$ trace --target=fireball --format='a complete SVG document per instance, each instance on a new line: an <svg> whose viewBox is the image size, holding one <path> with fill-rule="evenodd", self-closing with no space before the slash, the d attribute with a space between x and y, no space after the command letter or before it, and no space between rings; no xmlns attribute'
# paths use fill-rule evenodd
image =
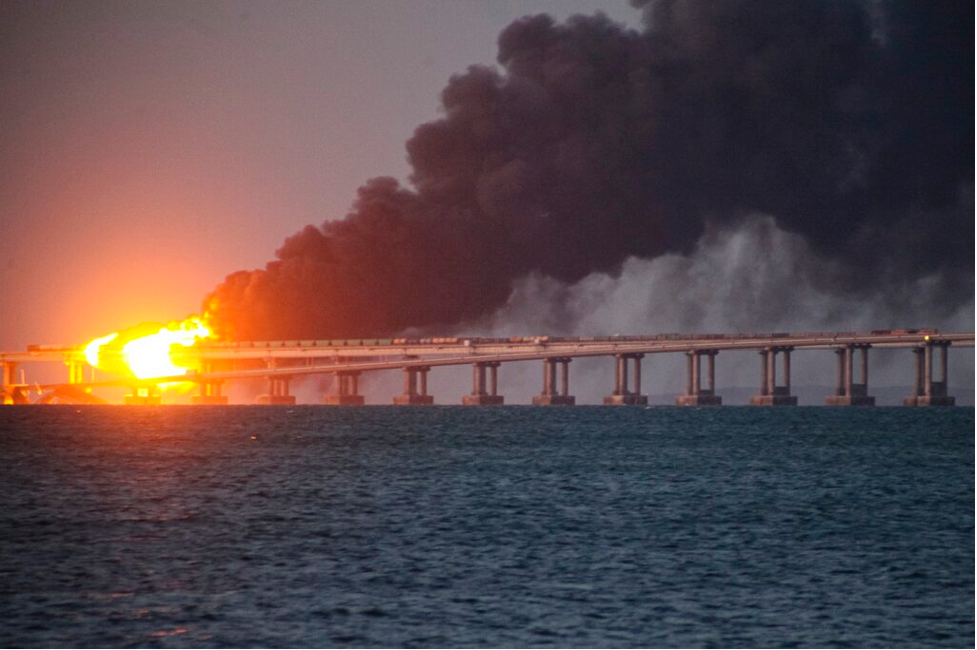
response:
<svg viewBox="0 0 977 650"><path fill-rule="evenodd" d="M86 345L84 349L84 356L89 365L95 367L99 367L99 356L101 348L118 337L118 333L113 333L93 340Z"/></svg>
<svg viewBox="0 0 977 650"><path fill-rule="evenodd" d="M84 347L84 357L89 364L102 370L117 374L127 374L141 380L184 374L189 370L198 370L193 360L179 354L183 349L191 347L201 340L214 338L211 330L200 316L192 316L182 321L176 321L164 326L157 323L146 323L94 339ZM181 384L162 384L161 388L171 388Z"/></svg>

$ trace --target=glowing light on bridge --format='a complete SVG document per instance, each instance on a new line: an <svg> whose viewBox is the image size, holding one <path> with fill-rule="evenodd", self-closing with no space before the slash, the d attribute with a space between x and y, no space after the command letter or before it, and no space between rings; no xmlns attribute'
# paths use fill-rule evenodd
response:
<svg viewBox="0 0 977 650"><path fill-rule="evenodd" d="M139 379L145 379L185 373L191 367L177 364L171 355L173 346L191 347L198 339L208 338L212 332L199 318L194 317L178 324L162 327L154 334L133 339L122 345L122 358L132 373Z"/></svg>
<svg viewBox="0 0 977 650"><path fill-rule="evenodd" d="M89 365L95 367L99 367L99 355L102 347L114 340L118 337L118 333L113 333L108 335L94 339L87 344L84 349L84 356Z"/></svg>
<svg viewBox="0 0 977 650"><path fill-rule="evenodd" d="M196 362L180 354L183 349L191 347L201 340L216 338L203 317L192 316L182 321L174 321L166 325L147 323L94 339L84 347L85 358L88 363L105 371L117 374L129 374L140 380L184 374L190 370L198 370ZM163 389L178 387L182 384L160 384Z"/></svg>

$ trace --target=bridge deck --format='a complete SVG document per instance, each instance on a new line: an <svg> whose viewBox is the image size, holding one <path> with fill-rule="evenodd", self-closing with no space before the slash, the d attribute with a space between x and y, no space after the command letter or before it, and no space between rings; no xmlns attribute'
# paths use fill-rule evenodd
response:
<svg viewBox="0 0 977 650"><path fill-rule="evenodd" d="M200 382L252 377L295 376L346 371L366 371L413 367L463 365L481 362L507 362L537 360L549 358L605 356L630 353L651 354L683 352L697 350L760 350L772 347L789 347L798 350L830 349L851 345L867 345L886 348L909 348L931 343L949 343L955 346L974 347L974 333L940 333L935 330L900 330L896 331L755 334L745 335L662 335L642 337L572 338L539 337L514 337L522 340L463 338L435 339L430 342L360 341L358 345L322 345L301 341L244 342L235 344L198 345L187 349L182 357L203 360L280 360L284 362L306 359L306 365L199 373L158 378L144 382L150 384L172 381L191 381ZM0 353L0 361L17 363L43 361L63 361L67 358L79 359L81 346L32 346L28 352ZM77 387L133 385L132 377L114 380L78 383Z"/></svg>

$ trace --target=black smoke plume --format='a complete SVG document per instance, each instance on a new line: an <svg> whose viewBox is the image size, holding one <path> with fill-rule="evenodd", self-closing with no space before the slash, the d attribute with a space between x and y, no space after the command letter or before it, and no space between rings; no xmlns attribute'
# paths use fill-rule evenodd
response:
<svg viewBox="0 0 977 650"><path fill-rule="evenodd" d="M489 315L507 302L515 282L531 273L569 284L597 271L614 273L627 258L689 253L708 227L729 227L754 214L770 214L780 228L803 237L814 252L834 264L816 279L825 289L850 297L895 295L914 281L931 277L933 309L947 311L970 299L974 289L974 93L973 3L961 2L862 2L839 0L665 0L635 3L644 11L645 29L629 30L600 15L575 17L560 25L546 15L518 19L499 35L498 69L476 66L450 80L442 95L444 118L420 126L406 145L412 170L409 189L388 178L372 179L360 188L351 212L343 219L308 227L287 240L264 270L232 273L206 300L222 334L240 339L381 336L413 328L447 327Z"/></svg>

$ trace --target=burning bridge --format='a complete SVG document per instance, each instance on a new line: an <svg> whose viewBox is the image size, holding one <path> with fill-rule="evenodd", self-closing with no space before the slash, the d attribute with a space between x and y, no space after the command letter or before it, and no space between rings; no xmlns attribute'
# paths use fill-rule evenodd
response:
<svg viewBox="0 0 977 650"><path fill-rule="evenodd" d="M365 372L396 370L403 371L403 394L393 397L394 404L419 405L434 403L427 389L427 375L434 367L472 365L472 392L462 398L465 405L502 405L505 399L499 392L499 368L504 362L542 361L542 391L532 399L535 405L574 405L575 397L570 394L569 365L575 357L612 357L615 369L614 387L603 403L610 405L647 405L647 396L641 393L641 361L644 355L674 353L687 355L686 393L675 398L678 406L721 405L715 382L715 359L720 352L751 351L759 352L760 387L749 403L759 406L796 406L790 383L792 351L827 350L837 355L837 376L835 393L826 397L826 404L836 406L875 405L868 389L868 355L871 348L909 348L915 360L912 393L903 400L907 406L954 405L947 386L948 349L952 346L974 347L975 333L941 333L933 329L717 335L658 334L649 336L464 338L306 340L282 341L200 342L190 347L173 348L174 361L190 361L201 370L143 380L122 376L101 381L85 380L86 362L82 346L30 346L26 352L0 353L3 372L3 404L27 404L31 391L40 394L35 403L100 401L90 393L94 387L131 386L127 404L159 404L159 385L190 382L200 387L193 404L227 404L221 388L224 382L255 377L267 381L267 393L257 397L258 404L295 404L289 382L301 376L332 373L336 378L334 394L322 396L326 405L363 405L357 379ZM65 362L69 369L69 382L53 384L28 383L17 365L41 361Z"/></svg>

